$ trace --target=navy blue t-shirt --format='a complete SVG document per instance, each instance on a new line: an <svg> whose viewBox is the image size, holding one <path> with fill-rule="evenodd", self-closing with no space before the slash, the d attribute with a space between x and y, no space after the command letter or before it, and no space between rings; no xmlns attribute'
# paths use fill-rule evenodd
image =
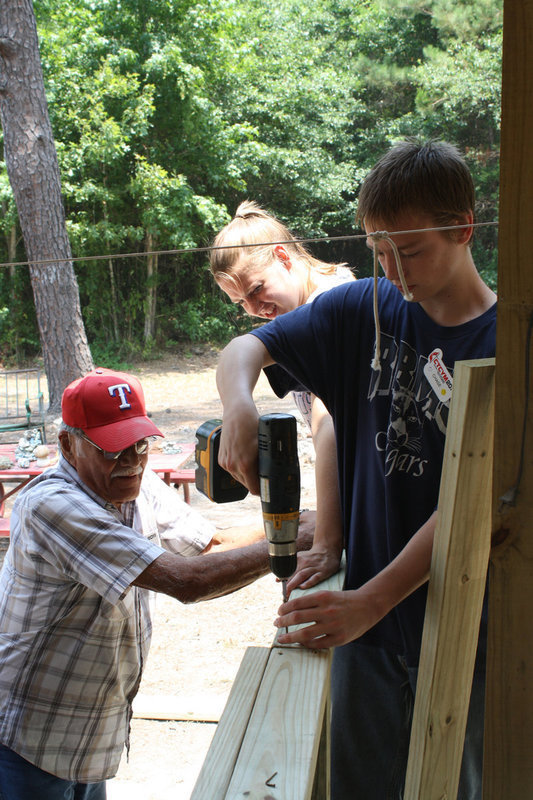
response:
<svg viewBox="0 0 533 800"><path fill-rule="evenodd" d="M324 402L334 421L337 443L340 487L347 561L346 589L357 588L381 571L405 546L418 529L427 521L437 506L449 405L429 382L423 368L436 350L439 363L453 380L454 361L495 356L496 305L477 318L459 326L445 327L436 324L417 303L408 303L388 280L381 278L378 291L381 332L381 371L372 369L375 341L372 279L363 279L331 289L309 304L283 315L252 333L262 341L273 359ZM409 664L418 663L427 589L423 586L396 607L361 639L405 656Z"/></svg>

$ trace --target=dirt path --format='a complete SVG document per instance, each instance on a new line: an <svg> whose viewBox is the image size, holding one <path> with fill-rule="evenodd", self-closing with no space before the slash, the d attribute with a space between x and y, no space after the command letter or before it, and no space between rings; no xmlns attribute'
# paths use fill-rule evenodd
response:
<svg viewBox="0 0 533 800"><path fill-rule="evenodd" d="M194 711L222 709L245 650L249 645L270 646L274 636L273 620L281 600L279 584L269 574L251 586L226 597L192 606L183 606L163 595L157 596L152 647L140 692L143 698L164 697L165 706L181 705ZM169 721L133 719L129 763L124 755L117 777L108 783L108 800L188 800L216 727L213 722ZM215 384L216 352L197 350L187 358L165 360L148 364L138 364L131 370L141 378L150 414L167 438L176 441L193 441L196 429L203 421L220 416L221 410ZM219 526L261 523L259 499L249 496L239 503L216 507L192 488L191 503ZM312 446L303 428L299 425L301 443L302 507L314 507ZM280 401L275 398L266 381L262 377L255 395L261 411L295 411L290 400Z"/></svg>

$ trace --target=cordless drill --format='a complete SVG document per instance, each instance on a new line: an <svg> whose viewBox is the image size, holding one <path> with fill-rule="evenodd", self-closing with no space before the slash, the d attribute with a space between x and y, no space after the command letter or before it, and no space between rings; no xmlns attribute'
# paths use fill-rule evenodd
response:
<svg viewBox="0 0 533 800"><path fill-rule="evenodd" d="M286 597L286 582L296 569L296 541L298 532L300 492L300 474L298 458L296 420L291 414L273 413L260 416L258 428L258 468L263 518L268 547L271 570L282 582L284 600ZM246 488L232 478L218 463L219 440L221 428L221 420L211 420L198 427L196 451L196 488L216 503L229 502L243 498L247 493Z"/></svg>
<svg viewBox="0 0 533 800"><path fill-rule="evenodd" d="M287 599L286 587L287 579L296 571L297 551L296 543L299 521L300 485L300 474L298 458L296 420L291 414L273 413L260 416L258 431L258 467L263 520L268 546L271 572L282 581L283 599Z"/></svg>

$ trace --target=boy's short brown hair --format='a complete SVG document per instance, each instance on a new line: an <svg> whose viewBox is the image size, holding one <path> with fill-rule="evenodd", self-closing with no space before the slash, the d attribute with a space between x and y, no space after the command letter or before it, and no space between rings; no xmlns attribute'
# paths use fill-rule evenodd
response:
<svg viewBox="0 0 533 800"><path fill-rule="evenodd" d="M457 220L457 215L469 212L474 213L475 191L471 174L463 158L456 147L448 143L435 140L425 142L415 139L409 139L392 147L369 172L363 183L359 194L357 220L362 226L367 221L385 221L389 224L394 223L403 212L420 212L429 214L438 226L453 225Z"/></svg>

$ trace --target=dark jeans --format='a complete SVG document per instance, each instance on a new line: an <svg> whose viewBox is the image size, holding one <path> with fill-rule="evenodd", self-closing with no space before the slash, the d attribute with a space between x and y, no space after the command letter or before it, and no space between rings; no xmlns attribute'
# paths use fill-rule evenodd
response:
<svg viewBox="0 0 533 800"><path fill-rule="evenodd" d="M46 772L33 765L7 747L0 745L0 800L106 800L106 781L95 783L83 783L61 779Z"/></svg>
<svg viewBox="0 0 533 800"><path fill-rule="evenodd" d="M331 800L401 800L403 796L416 684L418 669L407 668L402 659L381 649L354 642L336 649L334 653L332 675L332 712L331 745L332 751ZM484 715L484 676L476 676L473 683L463 756L458 796L458 800L481 800Z"/></svg>

